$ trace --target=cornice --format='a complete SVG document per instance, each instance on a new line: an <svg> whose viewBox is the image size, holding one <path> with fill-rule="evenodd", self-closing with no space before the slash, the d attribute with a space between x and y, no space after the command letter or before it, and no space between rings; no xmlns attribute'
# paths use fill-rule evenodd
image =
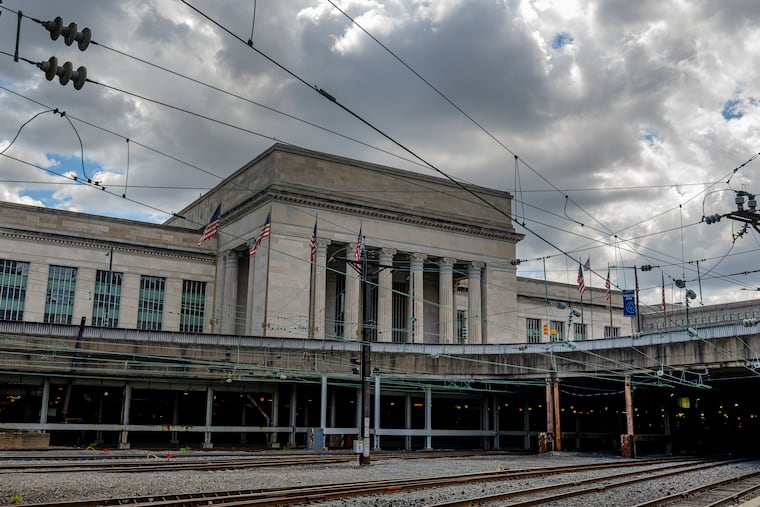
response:
<svg viewBox="0 0 760 507"><path fill-rule="evenodd" d="M439 219L397 210L383 209L331 199L316 197L269 186L267 190L260 192L236 206L222 221L222 225L235 221L268 202L275 201L350 214L360 217L378 219L476 236L513 242L518 242L524 238L523 234L496 229L483 226L464 224L453 220Z"/></svg>
<svg viewBox="0 0 760 507"><path fill-rule="evenodd" d="M189 260L211 264L217 263L215 254L187 252L160 247L140 246L120 242L104 240L91 240L43 232L35 233L2 228L0 232L0 237L56 245L60 245L83 248L93 248L105 250L112 248L116 251L140 255L149 255L170 258Z"/></svg>

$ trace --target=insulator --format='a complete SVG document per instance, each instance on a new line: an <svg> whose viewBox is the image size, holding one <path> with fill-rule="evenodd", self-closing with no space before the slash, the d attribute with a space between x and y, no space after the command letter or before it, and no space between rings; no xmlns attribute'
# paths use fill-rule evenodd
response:
<svg viewBox="0 0 760 507"><path fill-rule="evenodd" d="M52 81L57 74L58 68L57 59L55 56L51 56L47 62L42 62L37 64L38 67L45 72L45 76L47 80Z"/></svg>
<svg viewBox="0 0 760 507"><path fill-rule="evenodd" d="M65 44L71 46L75 40L80 51L86 50L90 43L92 34L90 29L86 27L80 32L77 31L77 24L72 22L67 26L63 26L63 21L60 16L51 21L46 21L41 23L45 29L49 31L52 40L56 40L61 35L63 35Z"/></svg>
<svg viewBox="0 0 760 507"><path fill-rule="evenodd" d="M63 19L59 16L54 19L54 21L46 21L42 23L43 27L50 32L50 37L54 42L60 36L62 31L63 25Z"/></svg>
<svg viewBox="0 0 760 507"><path fill-rule="evenodd" d="M60 71L59 72L59 80L60 84L65 86L68 83L72 76L73 70L73 63L66 61L63 66L59 67Z"/></svg>
<svg viewBox="0 0 760 507"><path fill-rule="evenodd" d="M87 78L87 70L85 66L80 66L77 70L72 73L72 78L74 82L74 88L79 91L83 86Z"/></svg>

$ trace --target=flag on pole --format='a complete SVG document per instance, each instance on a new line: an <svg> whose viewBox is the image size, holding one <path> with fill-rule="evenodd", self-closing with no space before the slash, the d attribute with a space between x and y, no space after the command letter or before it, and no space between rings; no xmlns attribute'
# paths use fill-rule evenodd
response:
<svg viewBox="0 0 760 507"><path fill-rule="evenodd" d="M360 229L358 236L354 253L354 257L357 262L361 260L361 252L363 247L362 242L362 237L361 226Z"/></svg>
<svg viewBox="0 0 760 507"><path fill-rule="evenodd" d="M311 262L315 262L316 250L317 227L317 222L315 219L315 222L312 233L310 239L309 246L310 244L310 258Z"/></svg>
<svg viewBox="0 0 760 507"><path fill-rule="evenodd" d="M606 277L605 286L606 290L605 299L608 303L609 302L611 298L611 294L610 271L608 267L607 279Z"/></svg>
<svg viewBox="0 0 760 507"><path fill-rule="evenodd" d="M590 255L587 259L586 263L583 266L584 271L589 271L591 270L590 259Z"/></svg>
<svg viewBox="0 0 760 507"><path fill-rule="evenodd" d="M260 233L258 237L254 243L250 248L249 252L250 256L254 256L261 242L266 238L270 236L271 226L271 210L267 216Z"/></svg>
<svg viewBox="0 0 760 507"><path fill-rule="evenodd" d="M666 301L665 294L664 277L664 273L661 273L662 279L662 290L661 288L662 296L662 307L664 313L666 310Z"/></svg>
<svg viewBox="0 0 760 507"><path fill-rule="evenodd" d="M582 265L579 264L578 276L577 279L578 287L578 291L581 296L582 297L586 290L586 286L585 285Z"/></svg>
<svg viewBox="0 0 760 507"><path fill-rule="evenodd" d="M198 243L198 247L206 241L217 235L219 231L220 221L220 217L221 205L220 203L212 215L208 224L205 228L203 233Z"/></svg>

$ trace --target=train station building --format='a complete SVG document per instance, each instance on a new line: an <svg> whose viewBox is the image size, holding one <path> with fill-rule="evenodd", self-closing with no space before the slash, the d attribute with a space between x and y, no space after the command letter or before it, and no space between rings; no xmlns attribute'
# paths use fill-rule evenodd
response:
<svg viewBox="0 0 760 507"><path fill-rule="evenodd" d="M48 433L52 443L109 445L306 446L315 428L329 447L350 447L361 421L359 378L354 372L364 342L372 344L372 446L410 449L442 447L538 449L541 434L553 434L569 448L615 450L621 434L642 433L672 449L675 425L688 425L696 435L715 417L690 408L715 404L720 397L707 393L704 370L721 366L734 384L753 356L741 347L730 360L699 351L683 325L659 328L656 316L640 327L623 315L620 292L589 287L583 300L574 285L517 277L513 262L521 236L512 226L510 193L278 144L251 161L162 225L0 202L0 431ZM713 323L730 330L711 338L737 341L741 318ZM743 430L760 424L753 408L741 407ZM629 399L632 387L640 387L636 419ZM756 335L749 329L739 341L750 347ZM692 438L682 449L696 446ZM644 355L627 354L648 348Z"/></svg>

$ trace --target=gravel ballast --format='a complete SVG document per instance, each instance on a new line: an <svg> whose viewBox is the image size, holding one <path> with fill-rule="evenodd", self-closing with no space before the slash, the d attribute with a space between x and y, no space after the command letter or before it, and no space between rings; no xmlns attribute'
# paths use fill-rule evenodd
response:
<svg viewBox="0 0 760 507"><path fill-rule="evenodd" d="M184 493L242 490L246 489L400 478L428 477L500 470L517 470L540 467L600 463L628 462L620 457L562 453L533 456L513 455L488 455L465 457L421 459L375 459L370 466L359 466L357 461L335 464L268 467L218 471L175 471L140 473L104 472L66 472L67 462L61 462L60 471L53 473L0 473L0 505L6 505L89 499L119 498ZM487 482L468 485L345 499L321 503L320 505L346 507L368 505L376 507L400 505L426 505L468 495L481 495L603 476L605 470L570 474L560 473L539 477L499 482ZM723 478L728 475L760 470L760 462L750 461L693 473L688 476L649 481L624 488L615 488L574 500L563 500L562 506L587 505L626 506ZM19 458L8 454L0 454L0 462L6 465L14 463ZM147 459L135 454L134 459Z"/></svg>

